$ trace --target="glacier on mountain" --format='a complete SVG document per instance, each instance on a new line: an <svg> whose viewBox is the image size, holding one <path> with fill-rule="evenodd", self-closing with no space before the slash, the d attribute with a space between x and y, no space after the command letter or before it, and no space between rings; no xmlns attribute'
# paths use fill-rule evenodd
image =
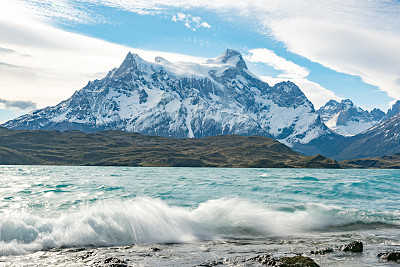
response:
<svg viewBox="0 0 400 267"><path fill-rule="evenodd" d="M271 87L250 72L240 53L236 50L228 49L218 57L201 64L186 62L173 63L157 56L154 63L145 61L135 54L129 53L119 68L112 69L103 79L91 81L83 88L77 91L68 99L55 106L37 110L7 122L3 126L11 129L80 130L87 132L116 129L150 135L185 138L196 138L222 134L257 135L272 137L290 146L297 143L305 144L320 137L333 133L322 123L312 104L298 87L292 82L282 82Z"/></svg>

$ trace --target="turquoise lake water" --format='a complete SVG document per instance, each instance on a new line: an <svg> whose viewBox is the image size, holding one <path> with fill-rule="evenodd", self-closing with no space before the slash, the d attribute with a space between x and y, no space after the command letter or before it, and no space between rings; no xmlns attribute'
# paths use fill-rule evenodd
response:
<svg viewBox="0 0 400 267"><path fill-rule="evenodd" d="M226 266L253 266L244 259L261 254L271 254L275 256L301 254L311 257L322 266L391 266L376 256L379 252L400 250L400 170L342 170L175 168L76 167L38 166L0 166L0 266L88 266L108 257L126 258L132 266L193 266L220 259ZM335 248L354 240L361 240L364 244L364 253L343 252ZM311 255L310 250L334 247L336 252L324 255Z"/></svg>

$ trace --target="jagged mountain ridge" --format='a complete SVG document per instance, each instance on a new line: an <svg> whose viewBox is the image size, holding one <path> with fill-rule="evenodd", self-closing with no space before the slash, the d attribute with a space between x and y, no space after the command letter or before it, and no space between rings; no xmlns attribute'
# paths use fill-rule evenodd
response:
<svg viewBox="0 0 400 267"><path fill-rule="evenodd" d="M112 69L103 79L90 82L68 99L53 107L49 107L29 113L2 125L12 129L75 130L82 130L88 132L116 129L150 135L174 137L202 137L227 134L271 136L290 146L297 143L304 144L332 133L320 120L312 104L298 87L293 82L282 82L271 87L249 71L240 53L228 48L223 54L202 64L180 62L172 63L160 57L156 58L154 63L147 62L135 54L129 53L119 68Z"/></svg>
<svg viewBox="0 0 400 267"><path fill-rule="evenodd" d="M400 114L400 100L397 100L393 105L387 112L385 118L387 119L392 117L398 114L399 112Z"/></svg>
<svg viewBox="0 0 400 267"><path fill-rule="evenodd" d="M359 107L353 104L352 100L346 99L340 102L340 103L334 100L329 100L326 104L316 111L320 115L321 119L326 125L329 128L333 131L341 135L346 136L353 136L358 134L372 127L380 122L386 118L386 114L379 109L375 108L370 112Z"/></svg>

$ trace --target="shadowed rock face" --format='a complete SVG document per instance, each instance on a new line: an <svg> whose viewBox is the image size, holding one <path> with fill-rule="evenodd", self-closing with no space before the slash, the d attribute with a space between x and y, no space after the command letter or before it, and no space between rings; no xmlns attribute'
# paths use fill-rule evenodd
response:
<svg viewBox="0 0 400 267"><path fill-rule="evenodd" d="M321 122L312 104L295 84L290 82L278 83L272 87L258 78L249 71L239 51L228 49L218 57L210 60L203 64L187 63L171 63L159 56L154 63L145 61L135 54L129 53L119 67L112 70L101 80L92 81L68 99L55 106L35 111L3 124L6 128L34 130L79 130L90 132L115 129L144 134L180 138L193 137L198 138L217 135L235 134L245 136L256 135L272 137L290 145L297 143L307 143L322 136L330 135L331 131Z"/></svg>
<svg viewBox="0 0 400 267"><path fill-rule="evenodd" d="M359 135L350 138L340 143L335 143L336 150L327 151L327 156L332 157L339 160L363 158L380 157L387 155L393 155L400 152L400 114L398 114L378 124ZM371 159L374 160L378 160L381 162L386 161L388 164L390 160L383 159ZM368 164L375 164L372 162L370 163L364 162ZM374 166L365 166L369 168ZM393 162L397 161L394 158ZM379 165L375 166L379 168Z"/></svg>

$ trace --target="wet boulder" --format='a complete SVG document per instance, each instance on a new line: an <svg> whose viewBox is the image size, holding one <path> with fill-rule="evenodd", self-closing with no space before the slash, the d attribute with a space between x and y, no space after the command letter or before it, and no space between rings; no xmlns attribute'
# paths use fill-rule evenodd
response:
<svg viewBox="0 0 400 267"><path fill-rule="evenodd" d="M285 257L275 258L271 257L271 255L266 254L264 255L259 255L253 258L249 259L249 260L253 261L257 261L263 264L268 266L291 267L319 267L319 265L312 259L308 257L302 256Z"/></svg>
<svg viewBox="0 0 400 267"><path fill-rule="evenodd" d="M362 252L363 250L363 243L360 241L354 241L350 243L342 246L341 249L342 251L349 252Z"/></svg>
<svg viewBox="0 0 400 267"><path fill-rule="evenodd" d="M318 250L309 252L312 254L316 254L323 255L327 253L331 253L335 251L334 250L333 248L326 248Z"/></svg>
<svg viewBox="0 0 400 267"><path fill-rule="evenodd" d="M378 256L380 259L390 261L394 261L400 263L400 251L395 251L397 252L389 252L379 253Z"/></svg>

